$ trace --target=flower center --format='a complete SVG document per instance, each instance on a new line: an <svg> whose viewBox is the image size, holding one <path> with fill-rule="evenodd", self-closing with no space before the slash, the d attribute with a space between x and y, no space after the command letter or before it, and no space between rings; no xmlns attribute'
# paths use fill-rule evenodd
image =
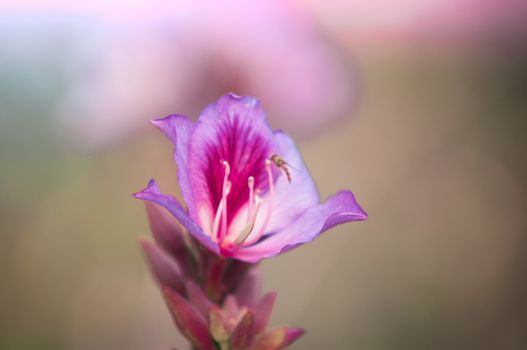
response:
<svg viewBox="0 0 527 350"><path fill-rule="evenodd" d="M260 239L265 232L271 218L274 194L274 181L271 167L272 163L268 158L265 162L265 169L268 180L268 194L265 201L266 205L265 210L261 210L264 200L259 194L259 190L255 188L255 180L253 176L247 177L247 183L249 190L249 195L247 205L247 213L242 230L238 226L228 231L227 199L233 184L229 181L230 169L230 164L226 161L222 161L224 172L222 191L222 196L220 200L214 217L212 231L212 237L223 249L232 251L243 245L249 245L254 243Z"/></svg>

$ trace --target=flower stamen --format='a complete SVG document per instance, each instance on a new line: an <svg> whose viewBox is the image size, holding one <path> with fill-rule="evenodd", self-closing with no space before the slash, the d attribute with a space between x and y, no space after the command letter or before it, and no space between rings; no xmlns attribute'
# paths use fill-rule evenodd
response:
<svg viewBox="0 0 527 350"><path fill-rule="evenodd" d="M228 162L227 161L223 161L223 165L225 170L223 186L223 193L222 198L224 202L222 213L222 229L218 236L218 241L222 242L221 241L226 234L227 232L227 196L230 191L231 185L232 184L228 181L228 177L230 173L230 167Z"/></svg>
<svg viewBox="0 0 527 350"><path fill-rule="evenodd" d="M254 178L253 176L249 176L248 180L249 194L248 209L247 222L248 224L251 220L253 207L254 197Z"/></svg>
<svg viewBox="0 0 527 350"><path fill-rule="evenodd" d="M221 161L224 168L224 178L222 188L222 196L218 205L218 206L213 223L212 236L213 240L222 242L221 241L226 234L227 228L227 196L229 195L232 185L232 184L228 179L230 172L230 167L227 161ZM221 230L218 229L221 221L222 226Z"/></svg>
<svg viewBox="0 0 527 350"><path fill-rule="evenodd" d="M254 228L254 221L248 235L242 241L245 245L249 245L259 240L264 233L269 223L272 213L273 202L274 196L274 181L271 166L272 162L270 160L266 160L265 167L268 176L269 190L267 205L266 217L265 217L264 221L257 234L255 234L249 241L247 238ZM256 220L256 215L254 215L254 219ZM258 195L257 198L261 198ZM235 240L239 242L239 239ZM257 214L258 209L255 213ZM246 232L244 230L242 233Z"/></svg>
<svg viewBox="0 0 527 350"><path fill-rule="evenodd" d="M233 251L244 245L250 245L259 240L265 232L271 217L274 198L274 179L272 171L272 161L268 159L265 163L265 168L268 178L268 183L267 208L263 221L256 234L252 234L255 228L258 215L262 204L264 200L259 196L260 189L254 189L254 177L248 177L249 197L247 211L248 211L246 224L242 230L238 233L227 234L227 228L223 227L220 233L218 229L220 221L220 213L226 217L226 198L230 189L230 183L227 179L229 170L228 163L224 162L226 173L224 183L228 185L228 190L221 199L214 221L214 226L213 235L216 237L223 249ZM222 222L226 222L226 219Z"/></svg>

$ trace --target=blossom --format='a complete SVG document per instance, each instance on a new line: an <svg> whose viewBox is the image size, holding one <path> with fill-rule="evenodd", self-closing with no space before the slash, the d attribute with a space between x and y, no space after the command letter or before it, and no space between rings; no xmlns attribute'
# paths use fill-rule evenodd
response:
<svg viewBox="0 0 527 350"><path fill-rule="evenodd" d="M175 146L174 157L178 167L178 179L188 212L182 206L176 198L162 193L153 179L146 188L135 194L136 198L154 202L166 208L198 242L216 254L252 263L272 257L311 241L325 231L339 224L351 221L365 220L368 216L359 205L351 191L341 191L331 196L321 204L316 186L292 140L283 131L271 131L258 99L228 94L206 108L195 123L182 115L172 115L151 122L165 133ZM274 154L284 161L291 174L291 182L276 162L270 161Z"/></svg>

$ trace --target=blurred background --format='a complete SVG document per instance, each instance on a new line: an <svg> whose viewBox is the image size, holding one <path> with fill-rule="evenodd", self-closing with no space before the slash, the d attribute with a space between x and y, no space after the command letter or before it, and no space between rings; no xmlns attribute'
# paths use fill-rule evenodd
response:
<svg viewBox="0 0 527 350"><path fill-rule="evenodd" d="M154 176L165 191L179 196L171 144L147 122L174 112L196 117L204 106L229 90L260 98L274 128L282 128L294 135L324 198L339 189L350 188L370 215L368 222L340 226L311 244L262 264L266 289L280 292L272 323L305 327L309 331L292 349L527 349L527 166L525 155L527 148L527 4L522 0L494 0L300 1L155 1L72 2L3 0L0 9L0 349L168 349L185 343L172 323L137 246L137 237L149 234L143 204L130 196Z"/></svg>

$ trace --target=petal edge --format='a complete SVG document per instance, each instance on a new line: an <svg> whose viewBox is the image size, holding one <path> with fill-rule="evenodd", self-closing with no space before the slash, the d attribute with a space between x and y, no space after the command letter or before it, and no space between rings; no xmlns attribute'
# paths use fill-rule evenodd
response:
<svg viewBox="0 0 527 350"><path fill-rule="evenodd" d="M367 219L367 213L360 207L351 191L340 191L327 199L324 203L310 208L303 213L293 224L281 231L274 234L265 240L252 246L238 250L233 257L251 263L256 263L265 258L269 258L293 249L301 245L312 241L322 233L337 225L353 221L362 221Z"/></svg>
<svg viewBox="0 0 527 350"><path fill-rule="evenodd" d="M152 178L146 188L132 195L136 198L143 200L147 200L158 204L166 208L188 231L191 234L201 243L207 248L219 255L219 248L217 244L211 240L209 236L204 233L201 229L189 216L178 201L173 196L162 194L154 180Z"/></svg>

